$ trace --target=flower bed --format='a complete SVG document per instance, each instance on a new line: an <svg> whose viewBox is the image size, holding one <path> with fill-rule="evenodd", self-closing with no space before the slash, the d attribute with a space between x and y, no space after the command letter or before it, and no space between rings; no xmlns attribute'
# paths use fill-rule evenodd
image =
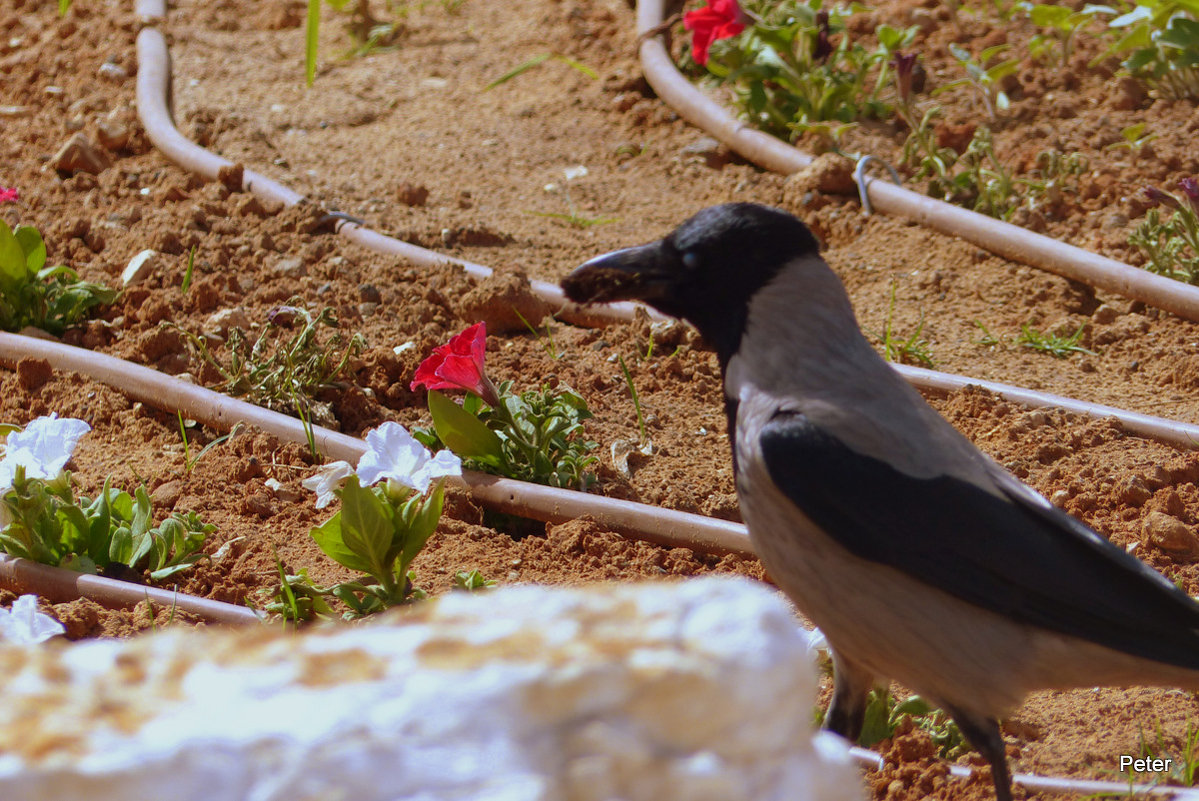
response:
<svg viewBox="0 0 1199 801"><path fill-rule="evenodd" d="M590 331L548 322L513 267L552 280L592 254L658 235L700 205L732 198L782 203L805 215L830 244L829 259L847 281L865 326L902 344L917 332L938 367L1183 418L1195 413L1195 325L1044 275L893 220L862 220L855 205L827 187L801 187L736 162L657 106L636 77L630 17L621 7L554 8L531 0L501 11L469 2L461 9L473 30L491 30L506 45L483 54L477 42L452 40L461 22L434 9L414 19L408 47L398 53L329 64L309 96L300 94L291 59L276 60L271 46L292 54L300 35L286 5L186 4L173 16L180 126L199 140L411 240L501 268L496 279L473 281L448 268L422 271L340 244L304 209L280 211L221 184L195 181L148 152L136 126L98 177L82 171L57 179L36 157L57 150L66 123L78 116L91 137L127 112L131 81L96 84L93 74L107 59L131 73L133 21L115 7L78 1L67 20L9 1L0 17L22 44L5 54L6 104L28 109L5 120L13 166L0 183L20 187L20 199L3 207L5 220L39 226L54 262L70 264L86 280L115 285L134 254L155 249L150 275L67 341L214 383L166 320L218 343L240 324L254 337L280 306L332 307L345 337L361 332L368 345L336 386L316 393L344 432L360 435L392 418L410 426L430 425L423 396L410 388L421 359L469 324L485 319L494 341L486 367L496 381L572 386L589 403L588 438L600 443L597 492L727 517L736 515L714 357L679 326L640 323ZM186 450L177 420L94 383L52 374L33 361L4 375L4 420L21 424L50 411L86 419L94 430L76 452L74 470L85 495L99 492L106 477L128 491L144 480L158 508L196 511L217 527L208 552L222 560L199 563L181 589L236 603L278 583L275 556L323 585L356 578L321 555L307 532L326 518L300 483L314 472L308 448L245 430L194 459L220 433L185 425ZM976 393L959 393L939 405L978 443L1043 492L1137 552L1193 593L1199 590L1193 556L1163 550L1154 512L1190 524L1199 512L1196 461L1190 454L1123 436L1110 425L1021 410ZM748 563L629 543L583 519L546 530L489 518L461 492L450 492L443 521L414 565L417 586L432 594L451 591L461 571L500 581L570 582L757 568ZM1110 692L1039 699L1018 715L1019 769L1102 774L1112 755L1137 747L1137 727L1162 719L1168 748L1177 748L1191 707L1168 695ZM1059 232L1090 245L1108 236L1105 214L1135 219L1131 200L1145 181L1164 186L1194 169L1190 152L1165 135L1151 143L1159 159L1117 155L1093 180L1109 189L1071 199ZM1083 141L1104 112L1116 127L1136 110L1115 110L1085 79L1073 103L1077 116L1039 123L1063 141ZM1023 328L1070 334L1085 323L1081 352L1061 361L1016 342ZM486 92L481 88L541 48L570 53L602 74L597 81L552 59ZM573 216L619 217L608 224L583 226L556 217L563 196L543 189L580 162L589 173L572 181ZM1104 755L1081 768L1098 735L1071 722L1104 708ZM1166 130L1187 131L1186 104L1153 105ZM170 609L141 609L119 626L166 626ZM98 630L101 616L80 603L63 617L78 613L73 635ZM622 474L610 453L615 442L633 443ZM643 413L643 432L619 360L625 361ZM270 76L233 89L234 72ZM925 38L946 43L952 35L935 26ZM327 52L338 45L336 26L326 26ZM900 24L908 10L885 5Z"/></svg>

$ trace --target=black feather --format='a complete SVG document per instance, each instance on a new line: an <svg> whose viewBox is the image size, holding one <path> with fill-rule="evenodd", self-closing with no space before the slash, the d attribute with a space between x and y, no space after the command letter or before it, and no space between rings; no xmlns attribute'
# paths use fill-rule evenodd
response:
<svg viewBox="0 0 1199 801"><path fill-rule="evenodd" d="M1017 495L997 496L965 480L943 475L928 479L912 477L875 458L860 454L801 414L779 412L762 430L759 443L770 478L807 517L855 556L893 568L964 601L1024 623L1087 640L1123 652L1182 667L1199 669L1199 605L1147 566L1066 513Z"/></svg>

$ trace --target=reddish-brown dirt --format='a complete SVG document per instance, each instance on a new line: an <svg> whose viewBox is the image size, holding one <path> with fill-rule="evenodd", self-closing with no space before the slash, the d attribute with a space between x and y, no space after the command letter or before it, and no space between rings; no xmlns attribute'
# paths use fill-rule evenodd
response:
<svg viewBox="0 0 1199 801"><path fill-rule="evenodd" d="M631 323L590 331L545 318L534 337L507 310L515 302L536 309L522 283L525 276L554 281L595 253L655 238L704 205L736 199L781 205L804 217L821 236L867 331L883 331L894 290L893 329L904 339L920 325L937 368L1187 420L1199 414L1199 325L982 252L978 248L894 219L862 216L856 201L760 171L711 143L659 102L639 75L632 13L622 0L466 0L454 14L441 4L413 5L396 50L343 60L349 41L333 16L322 30L322 66L310 90L302 81L302 4L283 0L183 0L169 15L176 123L188 137L378 229L498 269L497 278L477 282L448 267L425 270L348 245L315 225L310 211L280 210L185 173L152 150L134 115L137 23L126 2L77 0L63 19L44 1L0 0L0 185L19 188L20 201L0 207L4 220L41 229L53 260L114 286L131 257L147 247L159 251L150 277L65 341L158 368L211 380L166 321L192 332L219 331L217 313L235 308L256 326L281 303L334 308L344 334L361 333L368 344L341 389L324 395L339 429L357 436L386 420L428 424L422 396L407 389L416 365L431 348L482 317L491 325L487 367L496 380L566 382L586 397L596 417L587 426L603 460L596 492L726 518L737 517L716 357L682 327ZM194 510L218 528L206 550L223 556L180 579L180 590L229 602L261 602L277 578L275 557L323 582L349 577L314 547L307 530L325 518L299 483L314 470L305 447L244 430L187 467L176 417L86 379L30 364L0 374L0 421L20 423L52 411L91 423L71 466L82 491L147 484L159 513ZM1087 69L1098 45L1083 41L1069 71L1025 61L1011 90L1014 107L995 127L998 154L1020 171L1049 146L1089 159L1077 195L1027 223L1083 246L1135 261L1124 239L1144 210L1136 194L1146 182L1166 187L1199 171L1195 104L1135 95L1109 64ZM998 462L1196 595L1199 591L1197 555L1166 553L1147 542L1144 526L1154 512L1171 515L1193 531L1199 516L1199 455L1125 434L1118 425L1051 411L1030 411L971 390L929 400ZM463 493L453 493L438 532L415 564L418 585L432 595L450 590L455 571L476 569L500 583L628 580L729 570L761 578L757 563L629 542L584 518L517 538L510 527L485 525L482 510ZM1192 694L1164 690L1083 690L1037 694L1005 726L1015 770L1118 780L1117 758L1157 739L1176 757L1199 707ZM936 4L890 0L866 17L901 25L930 14L935 22L918 42L934 82L953 78L950 41L1022 44L1032 32L1017 22L996 30L980 11L954 22ZM904 733L888 753L900 762L868 780L876 798L990 798L987 784L941 783L918 733ZM74 637L122 635L180 622L165 609L112 613L80 601L52 607ZM94 141L124 126L127 136L99 148L107 166L98 174L55 171L50 157L78 130ZM1049 331L1086 324L1083 344L1095 353L1059 360L1013 343L1024 323ZM608 456L612 441L638 439L637 418L616 357L630 365L655 453L632 458L630 478L618 474ZM902 132L889 122L852 131L846 147L896 158ZM554 59L488 91L484 86L528 58L552 51L594 68L594 79ZM1145 120L1158 138L1138 153L1108 150L1124 126ZM979 118L967 89L940 96L950 127ZM557 217L575 212L612 221L579 228ZM191 454L221 433L192 429ZM195 278L187 293L181 287L188 254L195 251ZM562 170L577 165L589 170L568 187ZM977 320L999 339L982 345Z"/></svg>

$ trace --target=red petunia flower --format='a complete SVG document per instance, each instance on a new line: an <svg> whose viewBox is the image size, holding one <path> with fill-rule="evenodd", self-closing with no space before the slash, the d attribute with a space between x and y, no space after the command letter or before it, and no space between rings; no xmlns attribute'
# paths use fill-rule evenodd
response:
<svg viewBox="0 0 1199 801"><path fill-rule="evenodd" d="M421 385L430 390L457 389L473 392L493 407L499 404L498 392L485 373L484 362L486 329L485 323L480 322L453 336L447 344L436 348L418 367L410 387L413 391Z"/></svg>
<svg viewBox="0 0 1199 801"><path fill-rule="evenodd" d="M748 19L735 0L710 0L708 5L686 13L684 17L684 28L693 32L692 47L692 56L696 63L704 66L708 60L708 51L712 42L735 36L743 30Z"/></svg>
<svg viewBox="0 0 1199 801"><path fill-rule="evenodd" d="M9 202L16 202L19 198L19 191L15 188L7 188L0 185L0 203Z"/></svg>

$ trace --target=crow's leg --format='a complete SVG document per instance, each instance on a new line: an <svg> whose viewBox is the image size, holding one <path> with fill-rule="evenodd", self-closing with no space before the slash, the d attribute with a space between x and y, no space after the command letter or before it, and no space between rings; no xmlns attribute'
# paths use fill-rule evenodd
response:
<svg viewBox="0 0 1199 801"><path fill-rule="evenodd" d="M947 707L948 712L970 743L991 765L997 801L1013 801L1011 777L1007 763L1005 747L998 721L994 719L967 714L951 707Z"/></svg>
<svg viewBox="0 0 1199 801"><path fill-rule="evenodd" d="M874 677L868 670L833 650L834 678L834 691L828 712L825 718L825 728L849 740L852 744L856 744L863 726L868 694L874 683Z"/></svg>

